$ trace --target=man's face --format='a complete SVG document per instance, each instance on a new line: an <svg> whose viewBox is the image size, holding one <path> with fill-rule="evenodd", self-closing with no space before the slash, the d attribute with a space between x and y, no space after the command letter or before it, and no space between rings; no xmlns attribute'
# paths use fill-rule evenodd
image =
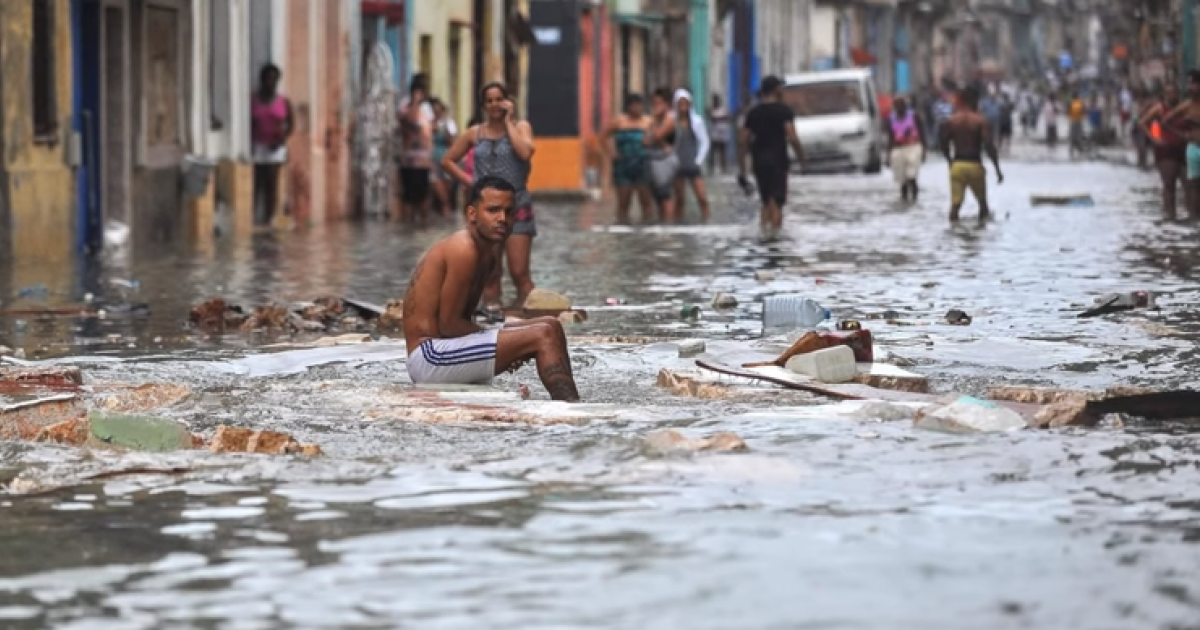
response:
<svg viewBox="0 0 1200 630"><path fill-rule="evenodd" d="M486 189L482 191L480 200L467 208L467 221L485 241L502 242L510 235L516 210L513 193L492 189Z"/></svg>
<svg viewBox="0 0 1200 630"><path fill-rule="evenodd" d="M627 110L628 115L637 118L643 116L645 112L645 105L643 101L637 100L633 100L628 103Z"/></svg>
<svg viewBox="0 0 1200 630"><path fill-rule="evenodd" d="M902 98L894 99L893 106L894 110L900 115L906 114L908 108L906 100Z"/></svg>

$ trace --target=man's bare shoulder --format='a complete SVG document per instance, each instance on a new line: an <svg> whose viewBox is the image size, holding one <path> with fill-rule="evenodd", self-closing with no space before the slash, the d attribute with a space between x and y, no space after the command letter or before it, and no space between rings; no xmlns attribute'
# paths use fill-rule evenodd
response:
<svg viewBox="0 0 1200 630"><path fill-rule="evenodd" d="M460 262L469 261L473 263L479 256L478 250L474 241L466 230L460 230L445 238L433 247L441 251L441 256L449 261Z"/></svg>

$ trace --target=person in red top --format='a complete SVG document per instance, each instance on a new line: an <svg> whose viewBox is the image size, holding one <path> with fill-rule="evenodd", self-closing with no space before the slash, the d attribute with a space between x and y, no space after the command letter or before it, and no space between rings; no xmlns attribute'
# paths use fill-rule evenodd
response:
<svg viewBox="0 0 1200 630"><path fill-rule="evenodd" d="M256 206L255 218L260 225L270 225L278 206L278 178L280 167L288 160L286 143L294 128L292 108L288 99L278 94L278 85L282 75L280 69L271 63L261 69L258 89L252 100L251 108L252 128L252 154L254 165L254 195Z"/></svg>
<svg viewBox="0 0 1200 630"><path fill-rule="evenodd" d="M1162 183L1162 200L1164 216L1170 220L1175 220L1177 211L1177 202L1176 187L1182 183L1186 156L1187 139L1176 134L1169 125L1164 125L1163 121L1168 113L1175 109L1180 103L1180 95L1178 89L1169 83L1161 91L1159 101L1148 108L1138 122L1144 136L1153 147L1156 167L1159 172Z"/></svg>

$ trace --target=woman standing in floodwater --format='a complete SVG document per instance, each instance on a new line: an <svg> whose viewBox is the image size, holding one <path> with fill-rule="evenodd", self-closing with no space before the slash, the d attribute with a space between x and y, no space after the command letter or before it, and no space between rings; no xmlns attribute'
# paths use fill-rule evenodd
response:
<svg viewBox="0 0 1200 630"><path fill-rule="evenodd" d="M1162 202L1164 216L1171 221L1177 218L1177 201L1176 188L1181 183L1186 161L1187 140L1162 123L1165 117L1179 105L1180 99L1179 91L1174 86L1168 85L1161 90L1159 101L1148 108L1138 122L1138 127L1144 140L1153 146L1156 168L1159 172L1162 183Z"/></svg>
<svg viewBox="0 0 1200 630"><path fill-rule="evenodd" d="M686 189L690 186L700 208L702 222L707 222L711 214L703 176L703 167L710 149L710 141L704 121L695 111L692 106L692 95L685 89L679 89L674 93L675 129L675 144L674 148L679 164L674 183L674 199L680 214L684 212Z"/></svg>
<svg viewBox="0 0 1200 630"><path fill-rule="evenodd" d="M278 208L279 174L282 165L286 163L288 155L286 143L294 128L292 108L288 99L278 93L278 85L282 75L280 69L272 64L266 64L260 71L259 87L252 100L251 111L252 156L254 164L254 191L256 224L270 225Z"/></svg>
<svg viewBox="0 0 1200 630"><path fill-rule="evenodd" d="M481 90L480 96L485 120L459 136L441 161L442 168L467 188L481 178L488 176L500 177L513 185L516 190L516 218L505 246L508 269L518 293L516 304L522 304L534 287L530 266L532 243L537 234L533 204L527 185L531 170L531 160L535 150L533 131L529 123L516 118L515 105L503 83L490 83ZM484 307L490 319L503 321L501 302L502 295L501 266L497 265L496 273L488 282L483 294ZM457 164L474 148L474 173L471 177Z"/></svg>
<svg viewBox="0 0 1200 630"><path fill-rule="evenodd" d="M671 109L671 91L666 88L659 88L653 93L651 103L652 125L643 142L646 147L653 195L658 205L660 217L664 220L671 221L675 219L675 202L672 198L675 177L679 164L674 152L675 132L675 117Z"/></svg>
<svg viewBox="0 0 1200 630"><path fill-rule="evenodd" d="M612 121L605 131L602 145L612 160L612 178L617 191L617 221L623 223L628 222L633 196L637 195L643 222L647 222L656 214L651 192L646 151L644 139L651 127L651 119L645 115L642 95L632 94L625 98L625 111Z"/></svg>

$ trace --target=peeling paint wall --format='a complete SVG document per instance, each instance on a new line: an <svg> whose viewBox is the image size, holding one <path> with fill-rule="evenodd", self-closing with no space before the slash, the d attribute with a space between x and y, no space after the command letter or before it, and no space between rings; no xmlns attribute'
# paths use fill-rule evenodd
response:
<svg viewBox="0 0 1200 630"><path fill-rule="evenodd" d="M0 116L3 122L0 137L3 155L0 159L0 258L10 257L21 266L34 261L61 262L71 259L75 242L76 219L74 174L67 162L67 146L71 138L72 90L71 39L71 9L69 0L1 0L0 6ZM33 103L33 5L35 1L52 3L53 37L54 101L57 130L53 135L35 139Z"/></svg>
<svg viewBox="0 0 1200 630"><path fill-rule="evenodd" d="M466 124L473 112L475 99L473 95L473 36L470 30L473 20L473 8L471 0L440 0L436 2L418 2L408 11L412 21L410 32L409 50L413 72L429 72L432 93L448 104L452 115L460 126Z"/></svg>

